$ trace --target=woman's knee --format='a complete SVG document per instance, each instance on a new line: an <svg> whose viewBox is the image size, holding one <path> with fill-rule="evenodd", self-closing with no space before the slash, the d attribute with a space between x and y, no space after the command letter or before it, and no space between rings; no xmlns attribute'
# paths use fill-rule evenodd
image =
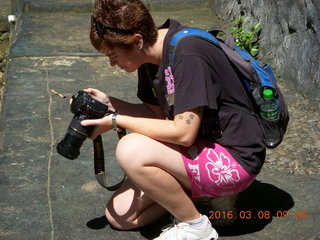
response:
<svg viewBox="0 0 320 240"><path fill-rule="evenodd" d="M134 133L132 133L123 137L119 142L116 149L116 157L119 164L123 169L125 169L129 167L131 168L135 167L135 166L139 168L140 167L142 162L145 155L146 141L146 137L142 135Z"/></svg>

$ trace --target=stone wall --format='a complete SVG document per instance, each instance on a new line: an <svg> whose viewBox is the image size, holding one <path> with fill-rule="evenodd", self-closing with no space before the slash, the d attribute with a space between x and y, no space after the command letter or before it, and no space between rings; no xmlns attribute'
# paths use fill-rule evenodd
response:
<svg viewBox="0 0 320 240"><path fill-rule="evenodd" d="M152 11L168 11L173 10L190 8L200 6L198 5L207 4L208 2L208 0L142 0L147 7Z"/></svg>
<svg viewBox="0 0 320 240"><path fill-rule="evenodd" d="M243 0L213 0L213 9L216 14L224 20L231 21L242 14L245 21L248 26L259 22L263 25L260 40L260 52L259 57L271 63L277 72L290 88L310 98L316 98L320 97L320 66L319 62L320 54L320 0Z"/></svg>
<svg viewBox="0 0 320 240"><path fill-rule="evenodd" d="M5 32L9 30L8 21L7 17L10 13L11 9L10 8L10 1L1 1L0 4L0 32Z"/></svg>

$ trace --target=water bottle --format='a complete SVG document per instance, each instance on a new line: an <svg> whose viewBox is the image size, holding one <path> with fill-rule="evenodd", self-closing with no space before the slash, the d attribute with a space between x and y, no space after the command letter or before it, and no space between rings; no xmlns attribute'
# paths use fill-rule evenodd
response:
<svg viewBox="0 0 320 240"><path fill-rule="evenodd" d="M275 100L273 96L273 91L270 89L265 89L263 92L263 98L265 99L265 103L261 105L261 109L260 107L261 112L260 113L262 117L266 120L270 121L274 121L278 120L279 116L279 107Z"/></svg>
<svg viewBox="0 0 320 240"><path fill-rule="evenodd" d="M260 113L262 118L262 122L264 130L264 136L263 141L268 148L273 148L277 146L281 141L281 137L280 130L278 123L280 112L279 106L278 105L273 96L273 91L270 89L265 89L263 92L263 97L265 101L265 103L261 105L260 109Z"/></svg>

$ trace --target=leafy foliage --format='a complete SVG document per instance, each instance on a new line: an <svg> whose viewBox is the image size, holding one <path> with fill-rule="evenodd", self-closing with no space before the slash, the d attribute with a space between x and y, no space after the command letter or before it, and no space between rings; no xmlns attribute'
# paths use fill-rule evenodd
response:
<svg viewBox="0 0 320 240"><path fill-rule="evenodd" d="M249 30L246 29L243 24L243 16L240 16L235 20L234 25L236 26L234 26L229 29L230 33L234 36L235 40L235 44L239 46L243 49L249 52L253 57L257 56L257 55L259 51L259 47L258 40L261 29L261 25L262 24L258 23L249 27Z"/></svg>

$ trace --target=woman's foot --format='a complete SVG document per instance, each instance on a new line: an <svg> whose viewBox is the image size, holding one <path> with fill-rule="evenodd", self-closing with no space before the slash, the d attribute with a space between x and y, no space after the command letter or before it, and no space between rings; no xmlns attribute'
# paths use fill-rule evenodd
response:
<svg viewBox="0 0 320 240"><path fill-rule="evenodd" d="M193 221L187 222L181 222L177 220L174 220L173 224L163 230L159 237L154 239L155 240L214 240L218 239L218 234L214 228L212 226L207 216L205 215L200 215L202 216L198 219Z"/></svg>

